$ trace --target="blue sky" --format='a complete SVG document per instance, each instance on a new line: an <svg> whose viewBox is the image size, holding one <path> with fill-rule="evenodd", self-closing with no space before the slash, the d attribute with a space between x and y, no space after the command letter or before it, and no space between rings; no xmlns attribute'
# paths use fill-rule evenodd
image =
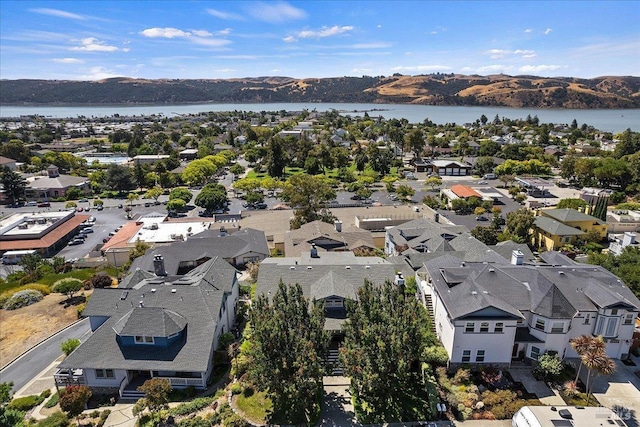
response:
<svg viewBox="0 0 640 427"><path fill-rule="evenodd" d="M145 78L224 78L265 76L320 77L433 73L494 74L593 77L605 75L640 75L640 1L527 1L507 2L454 1L442 2L410 1L153 1L32 1L0 0L0 77L4 79L24 78L94 80L118 76Z"/></svg>

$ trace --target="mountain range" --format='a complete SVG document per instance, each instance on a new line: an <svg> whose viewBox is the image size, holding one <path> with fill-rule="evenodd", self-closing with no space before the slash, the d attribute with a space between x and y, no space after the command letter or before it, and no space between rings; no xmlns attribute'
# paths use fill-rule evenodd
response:
<svg viewBox="0 0 640 427"><path fill-rule="evenodd" d="M588 79L568 77L511 76L502 74L485 76L435 73L437 74L410 76L406 75L318 78L263 77L224 79L160 79L114 78L97 81L45 80L0 80L0 103L6 105L49 104L53 105L92 104L169 104L192 103L275 103L279 102L356 103L398 103L432 105L493 106L540 108L640 108L640 76L607 76Z"/></svg>

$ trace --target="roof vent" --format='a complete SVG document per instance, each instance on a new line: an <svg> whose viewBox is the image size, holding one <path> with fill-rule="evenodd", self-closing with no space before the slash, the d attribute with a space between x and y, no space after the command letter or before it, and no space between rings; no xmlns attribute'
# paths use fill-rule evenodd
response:
<svg viewBox="0 0 640 427"><path fill-rule="evenodd" d="M495 269L493 268L491 268L487 271L491 272L495 272Z"/></svg>
<svg viewBox="0 0 640 427"><path fill-rule="evenodd" d="M471 295L475 295L474 296L478 294L477 291L471 291Z"/></svg>
<svg viewBox="0 0 640 427"><path fill-rule="evenodd" d="M312 268L312 266L307 266L306 268L307 270L311 270Z"/></svg>
<svg viewBox="0 0 640 427"><path fill-rule="evenodd" d="M139 307L142 308L144 307L144 303L143 301L139 301Z"/></svg>
<svg viewBox="0 0 640 427"><path fill-rule="evenodd" d="M345 267L346 270L350 270L351 268L352 267L348 265L346 266Z"/></svg>
<svg viewBox="0 0 640 427"><path fill-rule="evenodd" d="M295 270L295 266L290 266L290 270Z"/></svg>
<svg viewBox="0 0 640 427"><path fill-rule="evenodd" d="M171 293L176 293L177 291L177 289L173 288L172 290L171 288Z"/></svg>
<svg viewBox="0 0 640 427"><path fill-rule="evenodd" d="M120 300L124 300L126 299L128 295L128 291L123 291L120 297Z"/></svg>
<svg viewBox="0 0 640 427"><path fill-rule="evenodd" d="M156 288L152 288L151 291L153 293L157 292L156 291Z"/></svg>
<svg viewBox="0 0 640 427"><path fill-rule="evenodd" d="M367 269L371 269L371 266L369 265L365 265L365 267L363 268Z"/></svg>
<svg viewBox="0 0 640 427"><path fill-rule="evenodd" d="M559 271L558 274L560 275L564 275L565 274L564 271Z"/></svg>

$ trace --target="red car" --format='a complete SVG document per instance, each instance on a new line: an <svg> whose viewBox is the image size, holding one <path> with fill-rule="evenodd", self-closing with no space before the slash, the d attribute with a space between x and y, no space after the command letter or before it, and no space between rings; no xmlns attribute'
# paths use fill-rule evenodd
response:
<svg viewBox="0 0 640 427"><path fill-rule="evenodd" d="M83 207L77 207L76 210L77 212L81 212L85 210L84 209Z"/></svg>

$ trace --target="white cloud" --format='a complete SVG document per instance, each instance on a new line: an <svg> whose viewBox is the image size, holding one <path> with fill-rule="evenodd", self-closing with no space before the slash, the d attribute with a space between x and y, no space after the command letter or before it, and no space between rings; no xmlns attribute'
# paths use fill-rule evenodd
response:
<svg viewBox="0 0 640 427"><path fill-rule="evenodd" d="M526 65L519 68L519 71L525 73L542 73L551 71L555 71L564 67L557 65Z"/></svg>
<svg viewBox="0 0 640 427"><path fill-rule="evenodd" d="M533 30L529 28L527 29L526 30L525 28L524 33L528 33L527 34L532 32Z"/></svg>
<svg viewBox="0 0 640 427"><path fill-rule="evenodd" d="M377 28L382 28L382 26L383 25L379 24L378 23Z"/></svg>
<svg viewBox="0 0 640 427"><path fill-rule="evenodd" d="M353 30L355 28L352 26L336 26L330 27L323 27L319 30L304 30L299 32L298 35L299 38L321 38L334 36L342 34Z"/></svg>
<svg viewBox="0 0 640 427"><path fill-rule="evenodd" d="M289 21L302 19L307 17L307 13L303 10L295 7L285 2L260 2L255 4L246 11L255 19L271 23L281 23Z"/></svg>
<svg viewBox="0 0 640 427"><path fill-rule="evenodd" d="M217 39L198 37L189 37L189 40L194 43L202 46L213 47L221 47L227 45L231 43L231 41L224 39Z"/></svg>
<svg viewBox="0 0 640 427"><path fill-rule="evenodd" d="M225 20L243 20L242 16L234 13L226 12L214 9L207 9L207 13L215 17Z"/></svg>
<svg viewBox="0 0 640 427"><path fill-rule="evenodd" d="M475 70L471 67L466 66L461 69L461 71L465 73L472 72Z"/></svg>
<svg viewBox="0 0 640 427"><path fill-rule="evenodd" d="M139 33L145 37L154 38L175 38L188 37L192 34L176 28L168 27L161 28L159 27L145 29Z"/></svg>
<svg viewBox="0 0 640 427"><path fill-rule="evenodd" d="M30 9L30 11L35 13L62 18L78 20L85 20L87 17L73 13L67 12L62 10L47 8L38 8L34 9Z"/></svg>
<svg viewBox="0 0 640 427"><path fill-rule="evenodd" d="M213 34L208 31L204 30L191 30L191 33L196 36L203 37L209 37L213 35Z"/></svg>
<svg viewBox="0 0 640 427"><path fill-rule="evenodd" d="M79 77L84 80L99 80L117 77L122 76L112 72L104 67L100 66L95 66L97 67L92 67L88 70L89 74Z"/></svg>
<svg viewBox="0 0 640 427"><path fill-rule="evenodd" d="M507 66L498 64L494 64L494 65L483 66L476 69L477 73L501 73L507 71L513 70L513 66Z"/></svg>
<svg viewBox="0 0 640 427"><path fill-rule="evenodd" d="M276 73L280 72L280 69L279 69L275 68L277 69L272 69L271 71L272 73Z"/></svg>
<svg viewBox="0 0 640 427"><path fill-rule="evenodd" d="M551 28L547 28L544 32L545 36L546 35L550 34L553 30Z"/></svg>
<svg viewBox="0 0 640 427"><path fill-rule="evenodd" d="M229 68L225 68L223 69L216 69L212 70L215 72L222 73L230 73L236 71L236 70Z"/></svg>
<svg viewBox="0 0 640 427"><path fill-rule="evenodd" d="M68 58L55 58L54 57L53 62L64 64L80 64L84 63L84 61L76 58L72 58L66 57Z"/></svg>
<svg viewBox="0 0 640 427"><path fill-rule="evenodd" d="M224 35L222 36L229 35L231 33L232 29L230 28L227 28L220 30L215 33L218 35Z"/></svg>
<svg viewBox="0 0 640 427"><path fill-rule="evenodd" d="M499 49L491 49L484 52L484 54L489 55L493 59L499 59L507 57L513 55L517 55L523 58L531 58L536 57L535 51L531 50L526 50L518 49L513 51L509 50Z"/></svg>
<svg viewBox="0 0 640 427"><path fill-rule="evenodd" d="M353 68L351 72L355 74L363 74L370 73L374 70L373 69L365 68Z"/></svg>
<svg viewBox="0 0 640 427"><path fill-rule="evenodd" d="M288 36L284 38L283 37L283 41L287 43L289 43L297 41L298 40L294 37L292 36Z"/></svg>
<svg viewBox="0 0 640 427"><path fill-rule="evenodd" d="M71 48L71 50L76 51L99 52L115 52L120 50L126 52L130 50L126 48L121 49L115 46L107 45L106 42L98 40L94 37L84 38L85 39L80 40L80 46L76 46Z"/></svg>
<svg viewBox="0 0 640 427"><path fill-rule="evenodd" d="M418 66L400 66L392 67L391 70L395 72L402 71L409 71L426 72L443 71L447 71L452 69L451 67L443 65L420 65Z"/></svg>
<svg viewBox="0 0 640 427"><path fill-rule="evenodd" d="M405 52L404 55L407 56L413 56L413 52L407 51L409 52Z"/></svg>

